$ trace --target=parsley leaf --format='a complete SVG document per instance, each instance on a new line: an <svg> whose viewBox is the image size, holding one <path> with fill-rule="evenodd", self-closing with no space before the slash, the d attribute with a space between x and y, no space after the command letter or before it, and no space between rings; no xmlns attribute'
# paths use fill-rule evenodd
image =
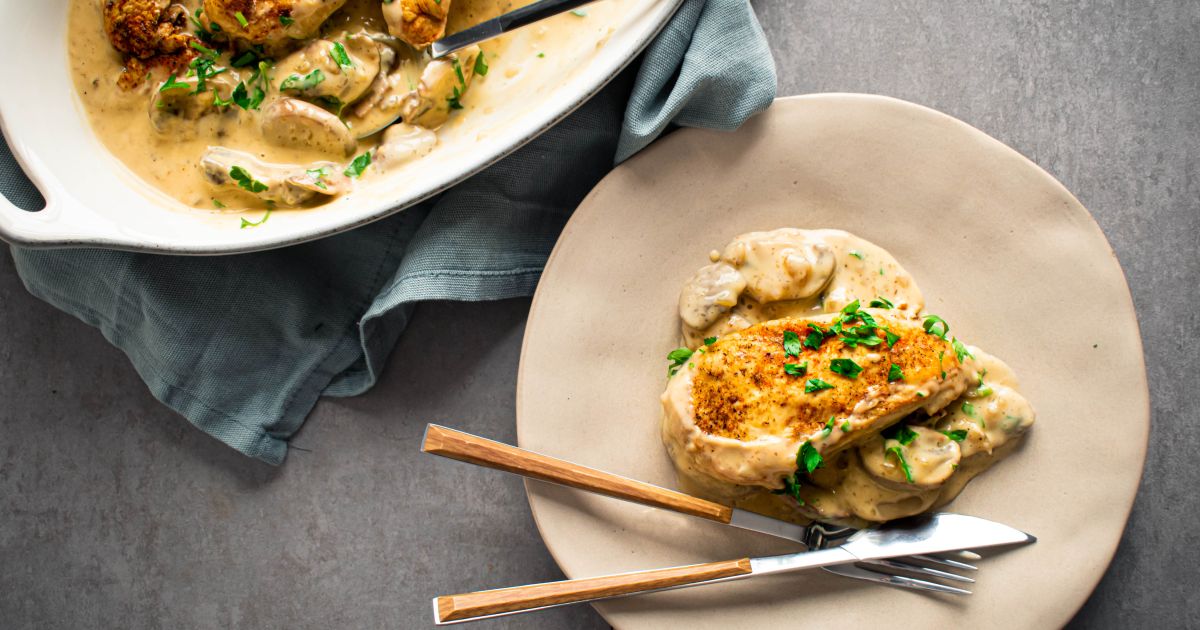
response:
<svg viewBox="0 0 1200 630"><path fill-rule="evenodd" d="M878 297L870 301L869 306L873 308L893 309L894 305L891 301L882 297Z"/></svg>
<svg viewBox="0 0 1200 630"><path fill-rule="evenodd" d="M241 11L235 11L234 16L239 24L242 28L246 28L249 23Z"/></svg>
<svg viewBox="0 0 1200 630"><path fill-rule="evenodd" d="M356 157L344 171L344 174L349 177L356 178L360 177L371 163L371 157L370 152L366 152Z"/></svg>
<svg viewBox="0 0 1200 630"><path fill-rule="evenodd" d="M486 76L488 73L489 67L486 61L484 53L480 52L477 56L473 67L474 73L480 76Z"/></svg>
<svg viewBox="0 0 1200 630"><path fill-rule="evenodd" d="M811 442L807 441L801 446L797 454L797 467L804 469L807 473L811 473L823 465L823 458L816 448L812 446Z"/></svg>
<svg viewBox="0 0 1200 630"><path fill-rule="evenodd" d="M886 454L891 454L897 459L908 483L914 483L910 468L909 467L902 450L900 446L897 446L886 449Z"/></svg>
<svg viewBox="0 0 1200 630"><path fill-rule="evenodd" d="M266 222L271 214L271 210L269 208L266 213L259 221L255 222L250 221L242 217L241 220L240 229L245 229L248 227L256 227L261 225Z"/></svg>
<svg viewBox="0 0 1200 630"><path fill-rule="evenodd" d="M685 347L680 347L670 352L666 357L671 363L668 368L668 375L672 376L691 358L693 351Z"/></svg>
<svg viewBox="0 0 1200 630"><path fill-rule="evenodd" d="M955 337L952 341L952 346L958 361L961 363L967 356L973 358L973 356L961 342Z"/></svg>
<svg viewBox="0 0 1200 630"><path fill-rule="evenodd" d="M834 389L833 385L818 378L806 380L805 393L813 393L828 389Z"/></svg>
<svg viewBox="0 0 1200 630"><path fill-rule="evenodd" d="M801 352L801 345L798 334L792 331L785 331L783 334L783 347L787 356L792 356L799 357Z"/></svg>
<svg viewBox="0 0 1200 630"><path fill-rule="evenodd" d="M281 14L279 17L279 21L281 25L285 26L290 26L294 23L294 19L288 15Z"/></svg>
<svg viewBox="0 0 1200 630"><path fill-rule="evenodd" d="M238 183L238 186L252 193L259 193L267 190L268 186L252 177L250 173L242 167L234 165L231 169L229 174L232 179Z"/></svg>
<svg viewBox="0 0 1200 630"><path fill-rule="evenodd" d="M325 74L318 68L305 75L293 74L286 78L280 85L280 91L292 90L303 91L311 90L326 79Z"/></svg>
<svg viewBox="0 0 1200 630"><path fill-rule="evenodd" d="M963 413L972 418L977 418L974 406L968 402L964 402L961 407Z"/></svg>
<svg viewBox="0 0 1200 630"><path fill-rule="evenodd" d="M791 376L804 376L807 371L808 363L807 361L800 364L786 363L784 365L784 369L785 373Z"/></svg>
<svg viewBox="0 0 1200 630"><path fill-rule="evenodd" d="M864 370L854 361L850 359L839 358L833 359L830 363L830 370L847 378L854 379Z"/></svg>
<svg viewBox="0 0 1200 630"><path fill-rule="evenodd" d="M812 330L807 335L803 342L803 346L808 347L814 350L819 350L821 343L825 340L825 335L817 330ZM812 327L816 327L816 324L808 324Z"/></svg>
<svg viewBox="0 0 1200 630"><path fill-rule="evenodd" d="M849 255L854 257L860 260L864 260L864 255L860 252L856 250L849 250Z"/></svg>
<svg viewBox="0 0 1200 630"><path fill-rule="evenodd" d="M847 433L851 432L852 428L851 423L847 420L840 427L843 432Z"/></svg>
<svg viewBox="0 0 1200 630"><path fill-rule="evenodd" d="M924 321L922 326L926 333L934 335L939 337L945 339L950 327L947 322L937 315L930 314L925 316Z"/></svg>
<svg viewBox="0 0 1200 630"><path fill-rule="evenodd" d="M801 484L799 483L798 474L783 478L784 489L771 491L775 494L785 494L790 496L801 505L805 504L800 495Z"/></svg>
<svg viewBox="0 0 1200 630"><path fill-rule="evenodd" d="M340 68L345 69L353 68L354 64L352 60L341 42L334 42L329 54L332 59Z"/></svg>
<svg viewBox="0 0 1200 630"><path fill-rule="evenodd" d="M822 439L828 438L830 434L831 435L835 421L835 416L831 416L822 430L821 435Z"/></svg>
<svg viewBox="0 0 1200 630"><path fill-rule="evenodd" d="M711 336L713 337L708 337L703 340L704 345L706 346L710 346L717 341L718 337L716 336Z"/></svg>
<svg viewBox="0 0 1200 630"><path fill-rule="evenodd" d="M950 439L956 442L961 442L965 440L968 434L967 430L960 429L958 430L940 431Z"/></svg>
<svg viewBox="0 0 1200 630"><path fill-rule="evenodd" d="M895 364L891 364L888 373L888 381L891 382L899 381L904 379L904 375L899 365Z"/></svg>
<svg viewBox="0 0 1200 630"><path fill-rule="evenodd" d="M176 81L176 74L171 74L159 89L160 93L178 89L191 89L190 84L184 82Z"/></svg>
<svg viewBox="0 0 1200 630"><path fill-rule="evenodd" d="M889 330L885 330L886 339L888 347L893 347L900 337Z"/></svg>

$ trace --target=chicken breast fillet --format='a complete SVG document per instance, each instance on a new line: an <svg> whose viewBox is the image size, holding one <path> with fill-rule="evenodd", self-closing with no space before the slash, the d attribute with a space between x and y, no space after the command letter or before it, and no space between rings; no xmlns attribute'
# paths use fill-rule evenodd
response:
<svg viewBox="0 0 1200 630"><path fill-rule="evenodd" d="M273 45L292 39L302 39L313 35L330 16L345 4L347 0L204 0L204 15L212 22L217 24L222 32L251 43Z"/></svg>
<svg viewBox="0 0 1200 630"><path fill-rule="evenodd" d="M725 483L777 489L796 468L797 450L807 440L825 457L846 449L920 409L933 414L965 392L974 377L973 359L942 336L926 331L919 321L893 311L869 309L850 319L844 314L772 320L729 334L696 351L670 382L663 396L665 413L664 440L682 472Z"/></svg>

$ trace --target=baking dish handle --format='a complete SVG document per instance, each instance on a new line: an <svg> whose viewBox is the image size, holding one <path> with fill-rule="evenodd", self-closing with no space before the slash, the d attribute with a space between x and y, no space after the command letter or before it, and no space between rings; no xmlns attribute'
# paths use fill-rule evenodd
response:
<svg viewBox="0 0 1200 630"><path fill-rule="evenodd" d="M126 239L122 238L112 222L100 216L65 194L48 194L39 187L39 191L47 201L43 210L34 212L23 210L15 205L4 196L0 194L0 238L11 244L26 247L61 247L90 245L120 247Z"/></svg>

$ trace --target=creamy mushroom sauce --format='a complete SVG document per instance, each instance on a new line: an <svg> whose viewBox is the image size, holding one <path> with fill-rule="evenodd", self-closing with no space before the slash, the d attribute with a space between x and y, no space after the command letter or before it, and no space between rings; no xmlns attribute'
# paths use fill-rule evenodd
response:
<svg viewBox="0 0 1200 630"><path fill-rule="evenodd" d="M775 492L783 483L765 471L759 485L738 485L722 480L722 471L737 470L741 478L754 478L756 468L764 471L795 470L796 449L808 436L756 436L747 442L701 432L692 419L691 370L684 368L672 377L664 394L663 439L685 491L798 523L817 520L859 527L923 512L951 501L972 478L1009 453L1036 417L1033 408L1017 390L1017 377L1005 363L973 346L967 346L971 355L963 363L973 386L960 396L936 383L892 383L893 388L912 388L927 400L919 411L896 423L908 425L917 436L903 448L912 478L910 483L894 457L885 456L887 449L902 444L879 433L848 448L830 451L821 467L806 476L800 492L805 505ZM740 235L721 251L710 252L710 263L697 271L681 290L679 309L685 346L698 349L705 338L729 333L762 322L789 316L810 317L836 313L855 300L890 299L897 311L918 319L925 301L915 281L886 250L844 231L784 228ZM944 433L962 431L966 435L959 442Z"/></svg>
<svg viewBox="0 0 1200 630"><path fill-rule="evenodd" d="M117 85L125 62L107 38L102 12L104 0L71 0L68 49L73 79L84 110L96 135L134 174L181 202L196 208L240 210L270 208L276 204L302 207L320 204L349 189L355 182L342 174L353 157L370 152L374 158L365 176L372 176L427 154L437 142L435 130L453 114L444 102L415 117L414 124L396 124L378 133L395 119L401 97L385 102L384 96L404 96L428 82L449 93L448 77L458 80L450 61L432 73L428 55L390 37L379 0L350 0L323 23L313 39L288 42L274 55L266 98L256 110L231 105L213 111L213 96L228 100L237 84L252 79L256 67L233 68L231 52L222 52L215 65L228 70L208 80L207 91L194 98L183 89L159 91L171 72L152 67L147 80L131 90ZM447 32L453 32L526 4L524 0L456 0L450 10ZM325 80L313 89L279 89L289 76L302 77L316 68L323 68ZM235 164L249 171L268 188L252 195L228 175ZM342 76L327 50L334 41L341 42L356 64ZM391 59L392 92L386 95L380 81L372 82L381 63L377 49ZM477 47L460 53L461 67L469 86ZM351 102L341 109L341 121L322 96L341 97ZM203 0L179 0L192 17ZM485 58L499 51L499 44L487 43ZM179 75L176 79L194 88L197 79ZM355 139L356 132L377 132ZM326 115L313 122L312 112ZM195 32L191 22L185 32Z"/></svg>

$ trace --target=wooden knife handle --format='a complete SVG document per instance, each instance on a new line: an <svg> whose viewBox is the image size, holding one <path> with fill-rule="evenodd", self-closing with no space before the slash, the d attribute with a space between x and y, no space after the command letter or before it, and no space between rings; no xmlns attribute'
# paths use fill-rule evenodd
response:
<svg viewBox="0 0 1200 630"><path fill-rule="evenodd" d="M438 623L460 621L493 615L523 611L561 604L577 603L599 599L629 595L648 591L703 582L711 580L751 574L752 570L749 558L687 566L547 583L439 597L433 601Z"/></svg>
<svg viewBox="0 0 1200 630"><path fill-rule="evenodd" d="M616 498L648 505L728 524L733 516L730 507L613 474L575 464L430 423L427 428L422 448L425 452L505 471L527 477L559 484Z"/></svg>

